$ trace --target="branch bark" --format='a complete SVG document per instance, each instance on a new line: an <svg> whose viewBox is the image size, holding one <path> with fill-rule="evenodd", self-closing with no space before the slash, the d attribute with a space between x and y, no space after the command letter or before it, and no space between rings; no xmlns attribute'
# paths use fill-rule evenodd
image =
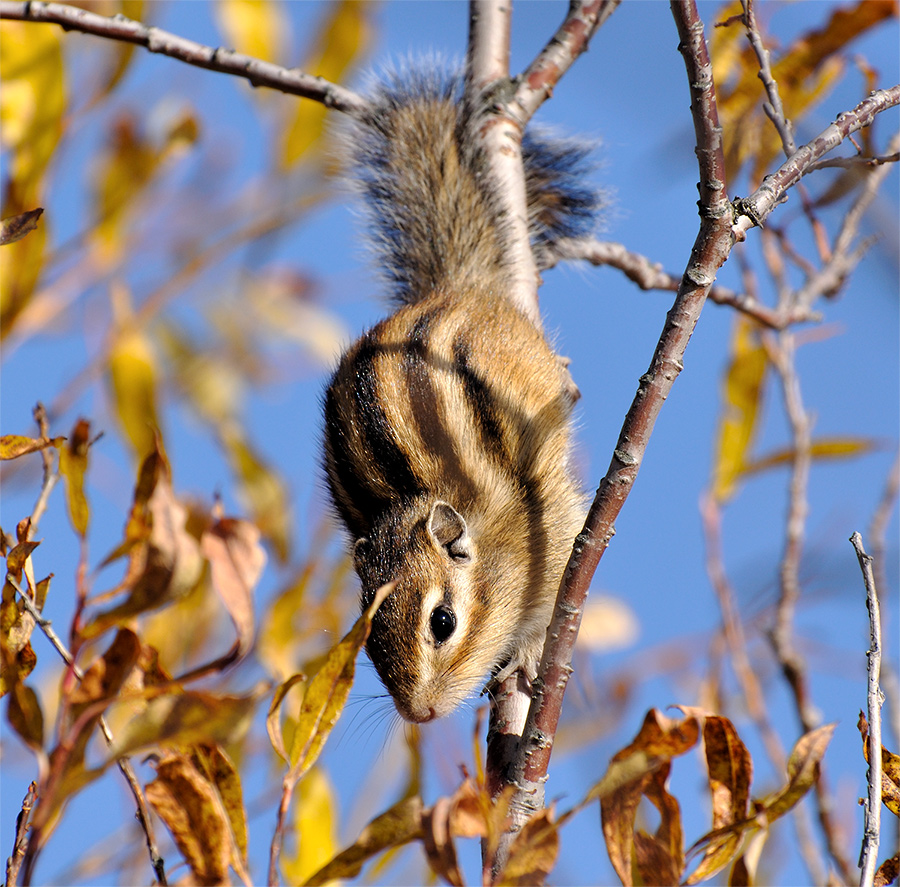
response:
<svg viewBox="0 0 900 887"><path fill-rule="evenodd" d="M312 99L338 111L355 114L365 109L366 101L354 91L295 69L288 69L229 49L208 46L122 16L108 17L66 4L40 1L20 2L0 0L0 18L59 25L65 29L143 46L149 51L170 57L194 66L243 78L255 86L265 86L286 93Z"/></svg>
<svg viewBox="0 0 900 887"><path fill-rule="evenodd" d="M607 474L601 482L583 530L577 538L561 584L553 619L550 626L526 727L514 764L512 781L517 787L511 805L514 829L521 826L531 813L543 805L543 788L571 665L572 653L590 580L614 532L614 522L634 483L656 419L681 368L683 355L717 271L731 249L731 209L725 191L724 158L709 57L702 22L692 0L676 0L672 5L688 75L700 173L700 228L683 278L647 373L640 379L638 391L624 422Z"/></svg>

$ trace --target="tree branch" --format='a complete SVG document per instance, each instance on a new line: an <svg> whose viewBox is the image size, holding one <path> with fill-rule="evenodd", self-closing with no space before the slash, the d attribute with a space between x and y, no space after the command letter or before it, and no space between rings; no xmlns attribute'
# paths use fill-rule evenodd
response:
<svg viewBox="0 0 900 887"><path fill-rule="evenodd" d="M515 94L515 101L521 110L520 117L522 124L526 123L549 96L560 79L580 55L587 50L590 41L596 31L608 18L619 4L621 0L571 0L568 14L554 35L531 64L517 79L519 84Z"/></svg>
<svg viewBox="0 0 900 887"><path fill-rule="evenodd" d="M900 84L887 89L876 90L852 110L843 113L814 139L802 147L773 174L766 177L758 189L749 197L736 200L734 205L736 216L733 231L736 240L743 240L747 230L755 226L761 226L774 208L785 200L787 191L809 172L816 162L854 132L871 124L877 114L900 103Z"/></svg>
<svg viewBox="0 0 900 887"><path fill-rule="evenodd" d="M613 523L633 485L649 441L656 418L682 366L682 358L715 275L731 248L731 210L725 191L724 159L710 62L703 29L695 4L689 0L671 3L679 34L690 86L700 174L700 229L686 270L647 373L640 380L638 393L627 415L607 473L600 486L566 568L546 642L526 728L516 762L515 782L518 787L510 808L516 822L521 822L543 803L543 789L565 689L571 669L572 652L590 580L614 532Z"/></svg>
<svg viewBox="0 0 900 887"><path fill-rule="evenodd" d="M881 709L884 699L879 683L881 660L881 621L878 596L873 569L873 559L864 550L862 537L857 531L849 538L857 554L865 585L870 635L870 648L867 654L867 701L868 735L865 740L868 744L868 793L865 805L865 819L864 834L860 857L860 887L872 887L878 862L878 852L880 837L882 793L882 764Z"/></svg>
<svg viewBox="0 0 900 887"><path fill-rule="evenodd" d="M255 86L265 86L281 92L315 100L334 110L352 114L361 113L368 105L360 95L346 88L295 69L289 69L227 49L210 47L157 28L148 26L120 15L113 17L102 16L77 7L53 2L0 0L0 18L59 25L65 29L144 46L148 51L170 57L194 66L243 78Z"/></svg>
<svg viewBox="0 0 900 887"><path fill-rule="evenodd" d="M585 238L563 240L554 246L554 260L585 260L596 266L609 266L623 272L627 278L646 291L653 290L677 291L681 282L679 278L665 271L661 266L645 256L630 251L622 244ZM709 300L720 305L730 306L753 318L771 329L780 330L796 323L819 320L821 315L806 308L794 308L786 311L769 307L748 293L739 293L722 286L713 286L708 293Z"/></svg>

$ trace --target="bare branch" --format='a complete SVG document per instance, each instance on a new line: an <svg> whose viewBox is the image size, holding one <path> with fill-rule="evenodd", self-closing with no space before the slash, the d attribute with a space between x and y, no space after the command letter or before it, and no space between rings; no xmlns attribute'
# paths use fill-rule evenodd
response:
<svg viewBox="0 0 900 887"><path fill-rule="evenodd" d="M543 803L543 787L569 674L574 642L592 575L614 532L613 524L635 480L659 411L682 367L682 358L716 272L731 250L731 212L725 192L724 158L710 62L702 24L694 2L672 2L690 87L700 170L700 229L676 299L667 320L647 373L641 377L638 393L627 416L607 474L601 482L584 527L576 542L562 581L554 615L550 625L516 769L517 792L510 809L518 822Z"/></svg>
<svg viewBox="0 0 900 887"><path fill-rule="evenodd" d="M536 58L518 79L519 84L515 94L515 101L521 109L521 120L523 124L529 120L540 106L551 94L559 80L579 56L587 50L590 41L596 31L614 11L621 0L571 0L567 16L554 35Z"/></svg>
<svg viewBox="0 0 900 887"><path fill-rule="evenodd" d="M759 62L758 76L764 86L769 101L763 104L763 109L774 125L781 139L784 152L787 157L791 157L796 150L791 122L786 117L777 84L771 70L769 53L764 44L757 26L753 0L741 0L744 11L743 17L749 41Z"/></svg>
<svg viewBox="0 0 900 887"><path fill-rule="evenodd" d="M561 240L554 248L554 258L569 260L583 259L596 266L609 266L621 271L643 290L656 290L677 291L681 281L675 276L663 270L661 264L652 262L648 257L630 251L622 244L585 238ZM797 323L821 320L821 315L808 309L798 307L786 311L771 308L749 294L736 292L728 288L716 285L711 288L708 294L709 300L717 304L733 307L772 329L779 330Z"/></svg>
<svg viewBox="0 0 900 887"><path fill-rule="evenodd" d="M467 55L464 101L469 109L467 143L482 154L486 162L488 188L497 204L497 211L504 219L509 235L506 253L509 264L509 285L506 295L539 329L541 325L537 293L539 274L530 243L526 190L521 148L524 126L510 100L509 61L509 41L512 6L503 0L470 0L470 30Z"/></svg>
<svg viewBox="0 0 900 887"><path fill-rule="evenodd" d="M28 843L27 837L30 818L37 796L37 785L33 780L29 785L26 795L22 803L21 809L16 819L16 827L13 851L6 864L6 881L7 887L16 887L20 868L25 856Z"/></svg>
<svg viewBox="0 0 900 887"><path fill-rule="evenodd" d="M868 795L865 807L865 825L860 857L860 887L871 887L878 864L878 852L880 836L882 777L881 707L884 699L879 683L881 660L881 621L878 596L871 557L864 550L862 537L857 531L849 538L857 554L865 585L870 635L870 648L867 654L868 667L867 698L868 735Z"/></svg>
<svg viewBox="0 0 900 887"><path fill-rule="evenodd" d="M802 147L773 174L769 175L752 195L735 201L736 220L732 230L736 239L743 240L747 230L756 225L761 225L776 206L785 200L787 191L811 170L812 165L854 132L871 124L877 114L900 103L900 84L888 89L876 90L852 110L843 113L814 139Z"/></svg>
<svg viewBox="0 0 900 887"><path fill-rule="evenodd" d="M296 69L289 69L227 49L207 46L155 27L150 27L121 15L107 17L62 3L33 2L14 2L10 0L0 0L0 19L13 19L32 22L57 24L68 30L78 31L109 39L141 45L151 52L167 56L198 67L247 79L254 86L262 86L317 101L334 110L352 114L361 113L368 105L356 92Z"/></svg>

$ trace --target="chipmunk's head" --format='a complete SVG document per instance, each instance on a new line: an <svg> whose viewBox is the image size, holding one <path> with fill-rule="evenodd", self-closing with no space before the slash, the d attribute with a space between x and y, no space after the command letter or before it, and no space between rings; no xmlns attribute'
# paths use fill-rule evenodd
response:
<svg viewBox="0 0 900 887"><path fill-rule="evenodd" d="M480 612L487 605L476 578L479 572L478 552L464 517L445 501L420 499L404 507L391 510L376 523L370 535L357 541L354 550L355 566L363 584L362 605L366 607L377 589L388 582L396 582L395 588L376 612L366 650L404 719L422 724L447 714L478 690L495 662L478 629Z"/></svg>

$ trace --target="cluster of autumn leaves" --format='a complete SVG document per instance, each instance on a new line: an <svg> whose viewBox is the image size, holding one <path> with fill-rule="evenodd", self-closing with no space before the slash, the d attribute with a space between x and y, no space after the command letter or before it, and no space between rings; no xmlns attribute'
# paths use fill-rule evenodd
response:
<svg viewBox="0 0 900 887"><path fill-rule="evenodd" d="M123 540L104 562L126 559L125 578L104 598L121 597L121 602L81 619L99 603L94 598L75 617L73 639L80 646L115 631L109 646L77 676L72 662L64 674L53 748L46 747L41 705L26 680L37 662L30 640L46 598L51 577L35 582L33 556L39 544L29 539L30 520L20 523L17 544L6 550L7 573L0 610L0 650L9 724L37 756L39 776L28 799L31 814L20 860L32 864L68 800L112 765L136 754L151 754L156 776L142 788L147 802L166 825L197 883L223 883L231 870L250 885L246 812L240 774L224 747L247 730L255 709L268 698L267 730L272 747L285 764L277 823L272 843L270 883L277 883L278 861L293 791L314 765L343 710L354 679L356 660L369 632L372 616L391 588L384 587L344 638L326 654L311 678L297 672L274 688L263 684L240 696L189 688L196 677L219 672L246 654L253 634L252 593L264 561L256 530L245 522L212 514L200 533L174 495L166 455L158 448L141 464ZM598 802L608 856L623 883L698 883L731 865L731 884L751 884L770 825L790 811L812 787L835 725L825 725L800 738L789 757L785 785L758 798L751 798L752 756L728 718L683 706L680 719L651 710L634 740L614 755L604 776L568 811L542 810L518 833L497 883L537 883L553 869L559 850L560 830L575 813ZM463 884L456 848L457 838L481 838L489 860L507 821L508 793L489 797L475 733L476 775L466 775L455 793L426 808L418 794L410 795L373 819L352 844L307 878L311 885L357 876L364 862L396 846L420 841L432 870L454 886ZM225 654L176 678L165 671L155 650L132 629L134 616L166 606L196 582L205 569L236 628L237 640ZM55 449L73 528L86 535L89 513L83 487L90 441L87 423L79 421L69 438L7 436L0 439L0 457L9 460ZM679 802L667 788L673 761L700 746L712 809L711 830L686 849ZM111 706L128 712L114 736L105 730L108 747L103 761L91 767L86 762L86 748ZM900 757L884 750L884 803L900 816ZM641 827L637 810L644 799L659 811L659 825L651 835ZM867 732L860 722L867 757ZM688 862L700 858L688 875Z"/></svg>

